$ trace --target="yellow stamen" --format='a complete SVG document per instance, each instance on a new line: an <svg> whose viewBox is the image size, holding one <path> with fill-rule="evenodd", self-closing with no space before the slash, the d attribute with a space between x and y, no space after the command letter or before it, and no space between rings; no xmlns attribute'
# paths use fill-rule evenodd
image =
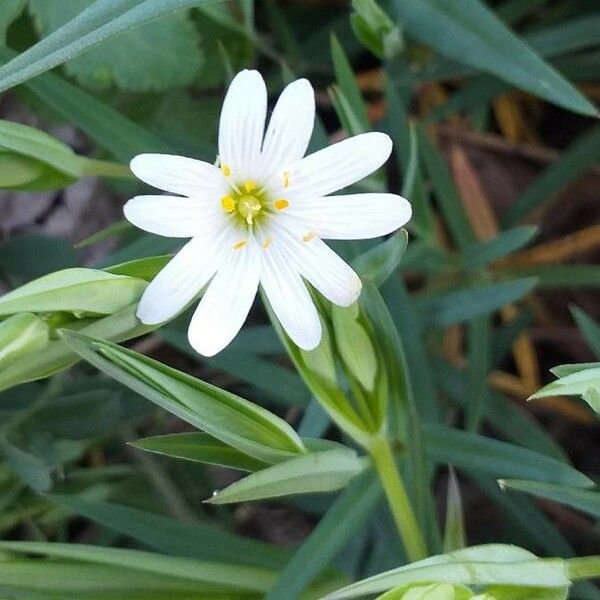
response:
<svg viewBox="0 0 600 600"><path fill-rule="evenodd" d="M222 164L221 167L222 172L225 177L229 177L231 174L231 169L228 165L224 164Z"/></svg>
<svg viewBox="0 0 600 600"><path fill-rule="evenodd" d="M230 213L234 211L236 206L236 202L232 196L228 195L221 197L221 205L225 212Z"/></svg>
<svg viewBox="0 0 600 600"><path fill-rule="evenodd" d="M286 209L289 205L289 201L283 198L281 198L274 201L274 205L277 210L282 210Z"/></svg>
<svg viewBox="0 0 600 600"><path fill-rule="evenodd" d="M247 244L247 240L240 240L233 245L233 249L235 250L239 250L246 246Z"/></svg>
<svg viewBox="0 0 600 600"><path fill-rule="evenodd" d="M272 242L272 237L267 237L263 242L262 246L266 251Z"/></svg>
<svg viewBox="0 0 600 600"><path fill-rule="evenodd" d="M253 190L257 188L257 184L256 181L252 180L247 180L244 184L244 186L245 190L249 193L253 191Z"/></svg>
<svg viewBox="0 0 600 600"><path fill-rule="evenodd" d="M310 231L312 232L309 232L303 236L302 235L302 239L304 242L308 242L315 238L317 235L318 234L314 231Z"/></svg>
<svg viewBox="0 0 600 600"><path fill-rule="evenodd" d="M290 179L290 175L289 171L284 171L283 176L283 185L285 188L289 187Z"/></svg>

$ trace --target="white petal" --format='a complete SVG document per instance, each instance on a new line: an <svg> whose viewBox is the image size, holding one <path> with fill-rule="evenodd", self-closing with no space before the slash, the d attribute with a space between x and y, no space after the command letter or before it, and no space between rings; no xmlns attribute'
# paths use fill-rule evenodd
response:
<svg viewBox="0 0 600 600"><path fill-rule="evenodd" d="M270 304L285 331L295 344L306 350L312 350L319 344L322 332L320 320L316 309L308 291L298 272L290 266L286 256L281 254L278 244L272 244L263 254L263 272L261 278L261 283Z"/></svg>
<svg viewBox="0 0 600 600"><path fill-rule="evenodd" d="M314 128L315 110L315 101L313 88L307 79L299 79L288 85L281 94L270 118L263 145L261 160L261 174L258 179L277 173L281 175L286 168L301 159L305 154Z"/></svg>
<svg viewBox="0 0 600 600"><path fill-rule="evenodd" d="M217 245L210 240L196 238L188 242L176 256L159 272L146 289L138 306L137 313L138 318L145 324L151 325L161 323L172 318L184 309L200 292L203 287L216 271L218 264L216 255Z"/></svg>
<svg viewBox="0 0 600 600"><path fill-rule="evenodd" d="M286 254L290 264L322 294L333 303L339 306L349 306L357 300L362 288L361 280L351 267L320 239L316 237L304 241L300 234L278 225L275 236L282 239Z"/></svg>
<svg viewBox="0 0 600 600"><path fill-rule="evenodd" d="M289 188L279 188L277 192L287 198L295 199L321 197L342 189L362 179L382 166L388 158L392 149L391 139L386 134L375 132L358 135L327 147L302 159L288 170ZM270 185L279 182L271 180Z"/></svg>
<svg viewBox="0 0 600 600"><path fill-rule="evenodd" d="M207 202L201 199L176 196L136 196L128 201L124 206L125 217L134 225L148 232L168 237L194 237L213 232L224 226L226 217L224 211L220 210L218 199L215 198L213 202Z"/></svg>
<svg viewBox="0 0 600 600"><path fill-rule="evenodd" d="M202 198L213 192L217 193L225 187L225 181L219 169L210 163L181 156L162 154L141 154L132 159L130 167L135 176L152 186L171 193Z"/></svg>
<svg viewBox="0 0 600 600"><path fill-rule="evenodd" d="M219 130L219 155L221 163L228 166L232 172L232 177L237 180L254 179L260 159L260 153L263 139L267 105L267 90L262 76L256 71L244 70L237 74L231 83L226 95L221 112Z"/></svg>
<svg viewBox="0 0 600 600"><path fill-rule="evenodd" d="M408 222L412 213L411 205L407 200L395 194L383 193L366 193L335 196L300 200L293 203L281 217L298 219L305 223L307 232L314 231L321 239L365 239L385 235L398 229Z"/></svg>
<svg viewBox="0 0 600 600"><path fill-rule="evenodd" d="M261 261L253 242L240 250L232 250L228 253L227 258L209 285L191 320L188 332L190 344L203 356L213 356L227 346L239 331L246 319L257 292L260 274Z"/></svg>

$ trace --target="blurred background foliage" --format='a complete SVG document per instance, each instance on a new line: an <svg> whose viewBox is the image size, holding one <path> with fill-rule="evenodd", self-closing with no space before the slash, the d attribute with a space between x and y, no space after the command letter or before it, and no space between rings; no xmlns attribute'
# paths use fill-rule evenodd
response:
<svg viewBox="0 0 600 600"><path fill-rule="evenodd" d="M238 69L255 65L266 77L272 99L293 77L309 77L317 92L318 119L311 149L371 129L389 132L396 148L387 168L359 185L358 189L402 191L414 205L407 250L381 240L335 244L346 259L376 265L381 290L403 344L420 419L439 521L454 503L446 464L456 466L468 543L503 540L548 556L598 552L600 504L596 492L583 499L570 488L516 480L500 490L496 479L522 479L518 465L536 468L540 454L572 465L598 479L598 420L585 402L565 392L527 404L525 400L551 379L551 366L600 360L599 256L600 252L600 133L595 106L600 98L600 10L595 0L378 0L233 0L211 3L176 0L2 0L0 7L0 129L0 285L3 293L53 271L76 265L99 268L172 252L178 243L134 230L121 220L121 203L139 187L127 171L127 161L140 152L173 152L214 161L218 115L224 87ZM127 444L138 437L188 430L187 425L84 364L62 371L74 358L39 374L59 371L47 380L25 381L23 361L42 361L54 328L78 318L82 326L111 331L110 317L58 313L41 323L27 316L26 354L0 353L0 529L5 539L88 543L154 550L169 554L281 569L297 547L300 574L288 568L269 598L281 598L314 582L330 562L350 579L364 577L398 565L402 553L377 483L364 475L339 495L302 496L279 502L242 504L233 509L201 503L236 477L231 471L144 453ZM195 355L185 339L188 315L131 344L134 349L235 392L278 413L306 437L340 437L291 365L259 304L245 329L228 349L210 360ZM0 340L12 339L12 327L26 327L0 316ZM586 587L573 597L599 598L596 588ZM68 29L72 19L87 9L77 28ZM425 482L411 482L411 493L416 496ZM122 339L144 333L133 328Z"/></svg>

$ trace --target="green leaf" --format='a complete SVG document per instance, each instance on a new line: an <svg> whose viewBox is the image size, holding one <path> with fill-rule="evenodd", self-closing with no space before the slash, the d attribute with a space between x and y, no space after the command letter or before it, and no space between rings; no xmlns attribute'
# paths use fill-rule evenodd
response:
<svg viewBox="0 0 600 600"><path fill-rule="evenodd" d="M600 518L600 492L596 490L586 490L576 487L533 481L514 479L503 479L499 481L501 487L526 493L567 505L587 513L597 518Z"/></svg>
<svg viewBox="0 0 600 600"><path fill-rule="evenodd" d="M81 497L53 494L48 496L51 501L73 512L103 525L114 531L140 542L151 548L164 553L207 560L216 560L230 563L252 565L267 568L280 569L290 557L285 549L272 547L266 543L232 534L208 523L199 521L181 522L169 517L118 504L89 500Z"/></svg>
<svg viewBox="0 0 600 600"><path fill-rule="evenodd" d="M566 600L569 593L569 588L535 588L516 586L493 586L485 590L485 594L473 597L473 600Z"/></svg>
<svg viewBox="0 0 600 600"><path fill-rule="evenodd" d="M183 433L160 435L137 440L131 443L134 447L154 453L195 462L223 466L240 470L253 472L267 467L268 463L254 459L246 454L237 450L208 434L199 432L187 432Z"/></svg>
<svg viewBox="0 0 600 600"><path fill-rule="evenodd" d="M453 469L450 469L448 480L446 503L446 517L444 533L444 552L451 552L466 547L465 525L464 520L463 503L458 480Z"/></svg>
<svg viewBox="0 0 600 600"><path fill-rule="evenodd" d="M539 228L532 226L522 226L507 230L502 232L490 240L471 244L464 248L461 253L461 260L465 268L470 269L479 269L527 245L537 234Z"/></svg>
<svg viewBox="0 0 600 600"><path fill-rule="evenodd" d="M138 278L150 282L166 264L172 259L173 255L167 254L168 255L155 256L137 259L104 268L103 270L116 275L120 275Z"/></svg>
<svg viewBox="0 0 600 600"><path fill-rule="evenodd" d="M15 189L51 189L65 187L83 175L83 161L67 146L46 133L32 127L18 123L0 120L0 187Z"/></svg>
<svg viewBox="0 0 600 600"><path fill-rule="evenodd" d="M202 64L202 58L199 48L199 36L185 13L179 12L122 32L106 42L100 43L84 54L66 63L66 72L83 84L96 88L107 88L113 83L122 89L133 91L158 91L188 85L194 81ZM30 0L29 6L34 16L38 31L44 36L51 34L90 7L95 0L71 0L66 4L60 0Z"/></svg>
<svg viewBox="0 0 600 600"><path fill-rule="evenodd" d="M388 112L387 117L389 129L396 151L396 160L399 170L403 176L402 195L410 200L414 214L407 225L408 229L422 238L432 242L436 240L435 225L419 162L419 151L417 129L410 121L406 106L407 100L401 97L395 88L391 76L386 76L385 85L386 97L388 104Z"/></svg>
<svg viewBox="0 0 600 600"><path fill-rule="evenodd" d="M25 189L27 185L39 180L42 175L44 169L42 164L30 158L16 154L9 153L4 150L0 150L0 188L7 189Z"/></svg>
<svg viewBox="0 0 600 600"><path fill-rule="evenodd" d="M357 119L363 133L370 130L370 124L362 95L358 86L350 63L336 35L332 33L331 38L331 54L333 62L336 79L343 95L349 104L351 110ZM352 131L353 135L361 132L361 131Z"/></svg>
<svg viewBox="0 0 600 600"><path fill-rule="evenodd" d="M600 287L600 267L592 264L550 264L546 265L539 265L531 267L519 267L502 269L502 275L511 278L535 277L539 288L550 289L575 288L588 289L595 289Z"/></svg>
<svg viewBox="0 0 600 600"><path fill-rule="evenodd" d="M14 472L22 481L33 489L38 492L48 491L52 486L52 480L49 467L41 458L14 445L6 439L2 437L0 440L0 453L5 459L10 470Z"/></svg>
<svg viewBox="0 0 600 600"><path fill-rule="evenodd" d="M529 397L529 399L537 399L561 395L577 395L582 397L596 413L600 414L600 363L590 363L586 364L562 365L551 370L560 379L545 386Z"/></svg>
<svg viewBox="0 0 600 600"><path fill-rule="evenodd" d="M19 17L25 6L27 0L4 0L0 5L0 46L5 44L7 29L14 20Z"/></svg>
<svg viewBox="0 0 600 600"><path fill-rule="evenodd" d="M349 401L347 397L337 384L335 366L331 349L331 343L327 329L323 327L323 335L319 346L311 351L303 351L291 341L279 323L270 306L267 299L263 295L263 302L266 308L274 328L277 332L296 368L307 386L336 424L356 441L367 444L369 435L361 419Z"/></svg>
<svg viewBox="0 0 600 600"><path fill-rule="evenodd" d="M415 585L411 584L393 589L383 595L378 596L376 600L472 600L474 594L466 587L443 583L439 584L433 583L424 585L418 584ZM478 600L485 600L487 599L477 597ZM495 600L491 598L486 600Z"/></svg>
<svg viewBox="0 0 600 600"><path fill-rule="evenodd" d="M148 283L139 279L107 273L103 271L83 268L72 268L50 274L24 285L0 298L0 315L8 315L23 312L45 313L58 311L71 312L77 315L100 315L111 314L137 301Z"/></svg>
<svg viewBox="0 0 600 600"><path fill-rule="evenodd" d="M422 127L417 128L419 147L423 163L431 179L431 182L447 225L457 246L462 249L468 246L476 241L455 184L444 158L434 142ZM421 5L427 4L428 0L424 0Z"/></svg>
<svg viewBox="0 0 600 600"><path fill-rule="evenodd" d="M78 355L62 340L52 340L46 347L39 351L30 354L8 365L0 371L0 391L27 382L47 377L66 368L79 360ZM100 337L117 341L121 341L142 335L155 327L140 324L135 315L137 303L100 319L95 320L79 330L89 335Z"/></svg>
<svg viewBox="0 0 600 600"><path fill-rule="evenodd" d="M458 290L417 298L415 304L429 325L436 327L445 327L496 311L503 306L519 299L525 295L535 287L537 280L531 277L511 281L472 286Z"/></svg>
<svg viewBox="0 0 600 600"><path fill-rule="evenodd" d="M235 378L251 385L256 388L256 392L284 406L302 406L306 404L310 396L308 391L296 373L288 367L276 363L261 356L258 336L245 336L246 328L234 341L230 346L215 356L202 359L209 366L229 374ZM198 355L189 344L187 332L171 327L162 327L159 334L161 338L174 347L196 360ZM267 353L280 353L281 348L278 344L275 348L270 349Z"/></svg>
<svg viewBox="0 0 600 600"><path fill-rule="evenodd" d="M598 115L595 107L555 70L538 56L527 44L514 34L479 0L420 0L417 4L394 0L393 7L400 22L407 32L420 41L431 46L444 56L492 74L515 86L572 111L591 116Z"/></svg>
<svg viewBox="0 0 600 600"><path fill-rule="evenodd" d="M590 316L577 306L571 307L571 311L579 329L590 347L596 355L596 356L600 361L600 327Z"/></svg>
<svg viewBox="0 0 600 600"><path fill-rule="evenodd" d="M382 495L382 490L373 471L369 470L355 478L340 495L316 526L310 535L295 552L293 556L281 573L279 578L266 596L264 600L284 600L301 597L301 593L330 563L333 559L364 526L366 521L372 514Z"/></svg>
<svg viewBox="0 0 600 600"><path fill-rule="evenodd" d="M259 592L266 592L277 575L272 571L253 567L201 561L193 559L167 556L143 551L101 547L81 544L60 544L40 542L0 542L0 549L17 555L34 553L57 559L70 560L75 567L87 564L95 564L128 569L138 579L138 584L148 577L159 575L154 581L160 581L161 577L167 584L179 583L179 589L185 589L191 584L190 590L195 590L194 583L203 583L216 584L226 590L243 590ZM47 563L49 567L38 573L52 576L52 561L43 561L39 564ZM18 581L22 585L28 581L20 577L16 568L11 581ZM0 576L0 583L9 583L6 569ZM104 590L110 580L110 571L107 571L104 586ZM60 583L60 579L54 578L55 584ZM65 562L58 560L58 567ZM63 577L62 585L66 584ZM73 580L80 579L74 576ZM12 561L7 564L13 565Z"/></svg>
<svg viewBox="0 0 600 600"><path fill-rule="evenodd" d="M588 488L594 484L587 476L565 463L528 449L482 436L438 425L424 425L425 451L431 459L443 464L448 464L468 470L489 473L498 478L519 478Z"/></svg>
<svg viewBox="0 0 600 600"><path fill-rule="evenodd" d="M600 125L595 125L579 137L561 156L548 166L508 208L502 218L503 227L509 227L522 220L536 210L554 198L558 192L577 179L600 160Z"/></svg>
<svg viewBox="0 0 600 600"><path fill-rule="evenodd" d="M215 493L207 502L213 504L222 504L256 500L297 494L331 492L346 486L350 480L360 473L366 467L366 462L358 457L355 452L349 449L335 449L329 451L312 453L284 461L248 476Z"/></svg>
<svg viewBox="0 0 600 600"><path fill-rule="evenodd" d="M47 73L25 83L26 89L63 118L79 127L100 146L122 161L127 162L135 155L145 152L173 152L172 148L157 136L143 128L86 92L51 73ZM16 57L15 51L0 47L0 58L4 61Z"/></svg>
<svg viewBox="0 0 600 600"><path fill-rule="evenodd" d="M426 581L471 585L501 584L510 585L553 587L564 587L570 585L565 561L558 559L540 559L531 553L518 547L498 544L471 547L448 554L435 556L389 571L374 576L351 585L327 596L324 600L339 600L383 592L395 587Z"/></svg>
<svg viewBox="0 0 600 600"><path fill-rule="evenodd" d="M403 229L394 234L384 241L367 251L359 255L353 262L353 266L362 279L367 278L371 280L378 286L382 285L397 269L408 244L408 233Z"/></svg>
<svg viewBox="0 0 600 600"><path fill-rule="evenodd" d="M63 336L68 345L83 358L110 376L173 414L254 458L271 463L277 462L306 451L299 437L287 423L266 410L233 394L137 353L106 341L91 338L76 332L63 330Z"/></svg>
<svg viewBox="0 0 600 600"><path fill-rule="evenodd" d="M8 318L4 321L0 322L0 366L4 367L8 363L20 358L25 355L45 347L49 341L49 334L50 330L47 323L35 315L30 313L20 313Z"/></svg>
<svg viewBox="0 0 600 600"><path fill-rule="evenodd" d="M382 59L390 60L400 53L404 46L404 41L399 28L394 25L390 18L378 5L374 0L352 0L352 7L354 12L350 15L350 19L353 31L357 37L373 54Z"/></svg>
<svg viewBox="0 0 600 600"><path fill-rule="evenodd" d="M373 392L378 371L378 363L377 356L368 332L360 321L358 304L347 307L332 306L332 320L335 343L340 357L348 371L361 385L366 392Z"/></svg>
<svg viewBox="0 0 600 600"><path fill-rule="evenodd" d="M201 4L204 0L105 0L101 2L95 2L73 19L18 56L9 63L0 68L0 92L8 89L78 56L106 39L167 14Z"/></svg>

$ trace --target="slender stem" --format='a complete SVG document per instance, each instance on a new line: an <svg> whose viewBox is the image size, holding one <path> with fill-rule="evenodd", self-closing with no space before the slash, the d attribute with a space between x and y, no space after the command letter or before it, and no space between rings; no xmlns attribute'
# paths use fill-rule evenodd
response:
<svg viewBox="0 0 600 600"><path fill-rule="evenodd" d="M128 166L119 163L94 159L90 159L86 158L84 162L84 171L86 175L96 176L120 179L134 179L134 177Z"/></svg>
<svg viewBox="0 0 600 600"><path fill-rule="evenodd" d="M587 557L580 557L569 559L567 561L568 572L571 579L590 579L600 577L600 556L589 556Z"/></svg>
<svg viewBox="0 0 600 600"><path fill-rule="evenodd" d="M370 455L386 495L390 509L406 550L409 560L413 562L427 557L428 553L426 545L408 496L404 483L398 469L388 440L383 438L376 438L370 447Z"/></svg>

